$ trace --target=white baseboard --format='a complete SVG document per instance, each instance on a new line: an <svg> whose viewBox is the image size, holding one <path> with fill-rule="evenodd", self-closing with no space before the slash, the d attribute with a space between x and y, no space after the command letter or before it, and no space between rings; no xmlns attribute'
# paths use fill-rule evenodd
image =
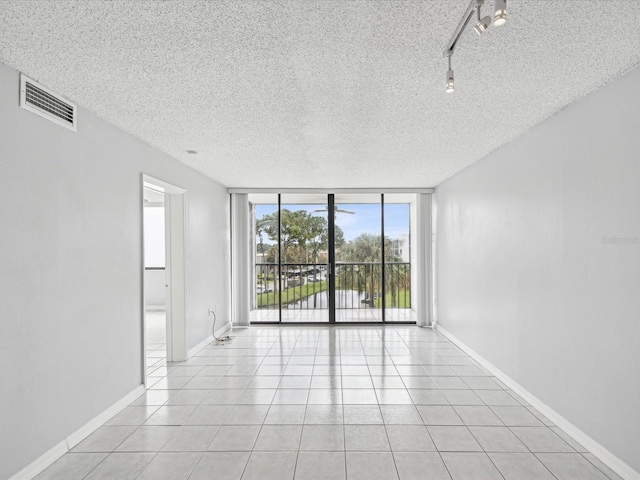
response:
<svg viewBox="0 0 640 480"><path fill-rule="evenodd" d="M86 424L32 462L10 478L9 480L30 480L48 467L92 433L97 429L127 406L134 400L145 392L144 386L140 385L124 397L95 417Z"/></svg>
<svg viewBox="0 0 640 480"><path fill-rule="evenodd" d="M600 444L541 401L500 370L446 330L436 324L433 328L457 346L511 389L577 441L605 464L626 480L640 480L640 473L635 470Z"/></svg>
<svg viewBox="0 0 640 480"><path fill-rule="evenodd" d="M97 416L95 417L82 427L67 437L68 450L70 450L101 426L117 414L132 402L146 391L144 385L140 385L135 389Z"/></svg>
<svg viewBox="0 0 640 480"><path fill-rule="evenodd" d="M28 465L10 478L9 480L30 480L56 461L68 451L67 445L67 441L63 440Z"/></svg>
<svg viewBox="0 0 640 480"><path fill-rule="evenodd" d="M188 351L188 358L190 358L196 354L208 345L214 340L213 335L209 335L209 336L197 345ZM230 329L232 325L230 321L226 324L214 332L216 337L220 337L224 333Z"/></svg>

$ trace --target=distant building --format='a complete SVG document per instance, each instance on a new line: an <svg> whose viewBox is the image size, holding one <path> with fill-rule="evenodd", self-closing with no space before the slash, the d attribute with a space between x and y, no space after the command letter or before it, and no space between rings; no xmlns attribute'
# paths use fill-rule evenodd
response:
<svg viewBox="0 0 640 480"><path fill-rule="evenodd" d="M409 234L400 234L397 239L392 240L392 244L393 252L394 256L400 258L402 262L410 263L410 238Z"/></svg>

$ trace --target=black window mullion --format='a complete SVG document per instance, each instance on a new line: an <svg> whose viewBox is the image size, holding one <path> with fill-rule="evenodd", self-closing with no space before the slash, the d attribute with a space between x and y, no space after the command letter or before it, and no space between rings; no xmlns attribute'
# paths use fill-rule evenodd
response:
<svg viewBox="0 0 640 480"><path fill-rule="evenodd" d="M327 209L329 234L328 237L328 262L329 260L328 271L329 275L328 280L328 296L329 318L329 323L335 323L335 288L336 284L335 277L336 272L335 265L335 199L334 194L328 194L328 205Z"/></svg>
<svg viewBox="0 0 640 480"><path fill-rule="evenodd" d="M382 299L382 322L386 324L386 289L385 266L385 232L384 225L385 221L384 212L384 194L381 194L381 251L382 255L381 268L381 272L382 280L381 278L382 293L381 291Z"/></svg>
<svg viewBox="0 0 640 480"><path fill-rule="evenodd" d="M282 321L282 281L281 277L282 269L282 260L281 256L282 252L281 243L282 238L281 237L281 194L278 194L278 269L277 273L278 279L278 301L279 323L283 322Z"/></svg>

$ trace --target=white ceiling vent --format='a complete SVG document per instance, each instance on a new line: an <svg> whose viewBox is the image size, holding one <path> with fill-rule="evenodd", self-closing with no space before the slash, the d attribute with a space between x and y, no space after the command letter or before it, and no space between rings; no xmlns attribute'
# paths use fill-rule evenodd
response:
<svg viewBox="0 0 640 480"><path fill-rule="evenodd" d="M20 106L38 115L48 119L71 130L76 131L76 105L70 102L59 95L46 88L22 74L20 80Z"/></svg>

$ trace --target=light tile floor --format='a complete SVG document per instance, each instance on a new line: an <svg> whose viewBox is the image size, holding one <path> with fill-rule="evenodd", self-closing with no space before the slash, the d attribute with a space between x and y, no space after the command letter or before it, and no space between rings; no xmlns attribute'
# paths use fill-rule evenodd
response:
<svg viewBox="0 0 640 480"><path fill-rule="evenodd" d="M145 350L146 356L147 374L157 371L158 367L166 365L166 315L164 310L146 310L145 315Z"/></svg>
<svg viewBox="0 0 640 480"><path fill-rule="evenodd" d="M616 480L620 478L572 439L438 333L413 326L377 326L321 327L283 326L234 329L235 341L228 345L210 345L185 363L151 366L149 390L36 478L49 479L302 480L412 480L435 479L449 480L480 479L521 480Z"/></svg>

